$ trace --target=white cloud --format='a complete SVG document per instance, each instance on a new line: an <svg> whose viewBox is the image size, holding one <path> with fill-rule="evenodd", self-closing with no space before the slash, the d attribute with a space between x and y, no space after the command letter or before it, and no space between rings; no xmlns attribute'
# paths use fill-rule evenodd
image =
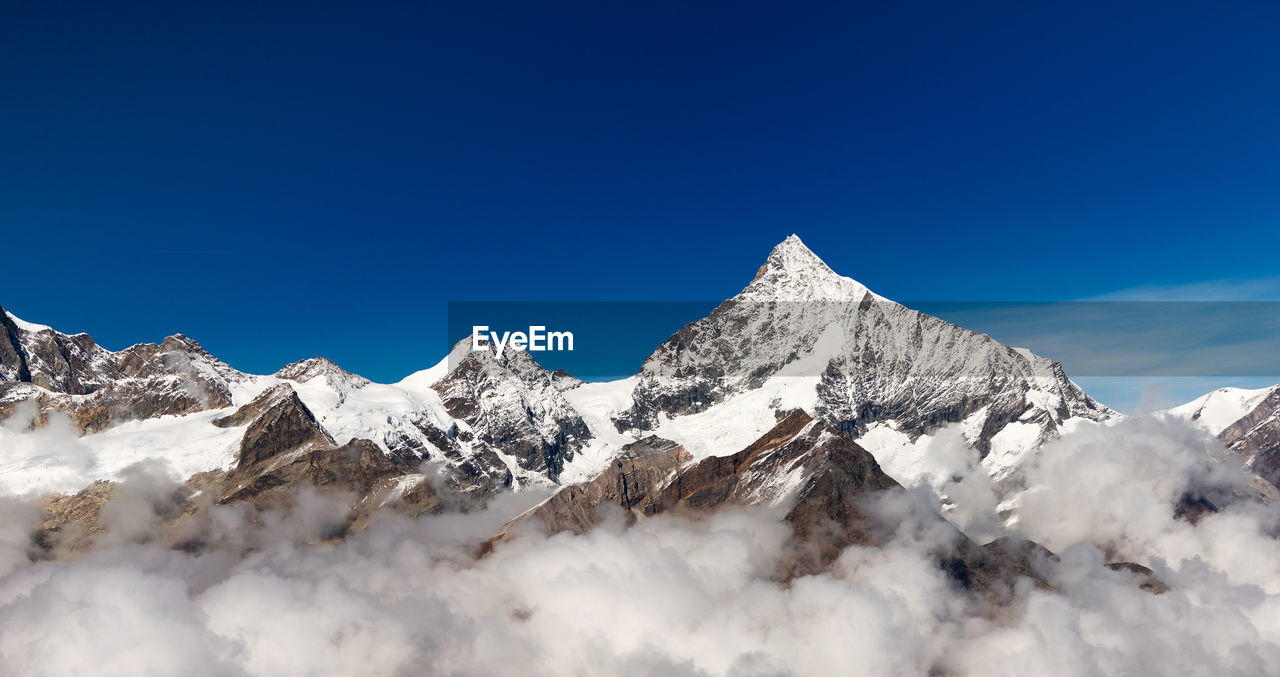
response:
<svg viewBox="0 0 1280 677"><path fill-rule="evenodd" d="M485 513L414 520L390 517L339 544L313 543L333 514L317 493L305 497L307 514L330 516L312 521L218 505L196 526L211 546L197 555L165 547L176 536L155 517L165 504L164 481L144 474L124 494L128 509L112 510L112 525L131 537L107 539L85 557L56 563L27 561L21 536L34 524L27 505L6 502L0 538L0 585L0 665L7 674L251 675L468 674L854 675L925 674L934 669L955 675L1264 674L1280 660L1280 547L1272 536L1277 510L1244 499L1223 503L1224 510L1193 525L1173 518L1169 502L1189 487L1207 492L1241 490L1249 486L1237 463L1208 457L1213 441L1189 426L1148 419L1083 429L1049 445L1027 473L1038 489L1023 498L1018 529L1062 554L1049 573L1060 591L1043 591L1025 581L1008 607L991 608L955 589L927 553L947 537L919 512L931 496L913 493L876 503L899 534L887 547L846 549L831 573L781 583L772 576L789 533L775 512L731 509L698 520L661 516L626 528L618 515L587 535L543 536L528 528L478 561L471 550L526 504L507 499ZM1172 590L1155 597L1104 565L1104 550L1154 567ZM979 492L966 518L989 529L989 500ZM963 475L969 460L938 449Z"/></svg>

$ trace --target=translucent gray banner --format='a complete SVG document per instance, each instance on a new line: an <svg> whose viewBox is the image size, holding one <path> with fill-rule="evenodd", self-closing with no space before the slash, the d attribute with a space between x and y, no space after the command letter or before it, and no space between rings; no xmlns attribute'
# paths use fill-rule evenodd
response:
<svg viewBox="0 0 1280 677"><path fill-rule="evenodd" d="M448 310L448 348L462 342L474 343L475 327L485 327L480 345L491 350L501 341L505 349L527 347L529 334L572 333L572 351L538 342L529 354L547 369L563 369L586 381L615 378L638 373L647 355L687 324L711 315L725 319L759 317L769 320L758 326L768 333L804 336L835 323L850 331L867 331L888 322L892 331L911 337L913 325L928 326L931 320L904 310L903 306L1060 362L1070 376L1129 377L1263 376L1280 375L1280 302L914 302L901 304L869 298L853 302L814 301L730 302L687 301L563 302L450 302ZM454 359L465 356L466 351L453 351ZM511 340L524 333L525 341Z"/></svg>

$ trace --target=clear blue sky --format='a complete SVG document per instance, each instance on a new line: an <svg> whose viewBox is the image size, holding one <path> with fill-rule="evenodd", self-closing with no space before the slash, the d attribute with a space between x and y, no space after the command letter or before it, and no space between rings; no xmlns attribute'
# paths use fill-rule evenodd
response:
<svg viewBox="0 0 1280 677"><path fill-rule="evenodd" d="M91 334L110 349L183 331L241 370L269 372L294 359L321 353L376 380L393 380L441 358L447 300L702 300L728 297L745 285L772 245L794 231L836 270L900 300L1050 300L1087 298L1125 289L1275 278L1280 219L1280 7L1272 3L1095 3L1089 8L1045 7L1046 3L725 4L680 3L221 3L90 4L34 2L0 8L0 303L26 319Z"/></svg>

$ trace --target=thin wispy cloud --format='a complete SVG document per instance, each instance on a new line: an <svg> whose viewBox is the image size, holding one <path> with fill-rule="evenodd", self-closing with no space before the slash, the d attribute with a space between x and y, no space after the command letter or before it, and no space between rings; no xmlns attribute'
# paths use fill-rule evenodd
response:
<svg viewBox="0 0 1280 677"><path fill-rule="evenodd" d="M1082 299L1088 301L1205 301L1212 302L1235 301L1280 301L1280 276L1267 278L1210 280L1176 285L1147 285L1114 291L1098 296Z"/></svg>

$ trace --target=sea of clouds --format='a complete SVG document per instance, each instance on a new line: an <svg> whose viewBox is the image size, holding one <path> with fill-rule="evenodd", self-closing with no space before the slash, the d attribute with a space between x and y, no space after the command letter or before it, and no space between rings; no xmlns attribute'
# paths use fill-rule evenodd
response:
<svg viewBox="0 0 1280 677"><path fill-rule="evenodd" d="M927 452L948 469L943 487L922 486L875 505L874 515L898 535L884 548L849 547L829 573L781 582L773 574L790 533L775 511L727 509L700 520L661 515L629 526L616 514L591 533L547 536L527 529L478 560L471 554L538 495L502 496L483 512L412 520L389 514L341 543L321 542L344 517L342 503L305 491L289 513L257 513L243 505L212 506L199 519L171 527L165 520L175 483L157 465L133 468L102 515L109 528L90 552L53 562L32 560L31 536L42 516L31 500L0 500L0 673L7 675L395 675L399 674L644 675L1067 675L1268 674L1280 663L1280 512L1259 500L1250 476L1209 437L1185 423L1143 417L1075 431L1048 445L1022 472L1028 490L1009 505L997 505L994 490L958 437L943 435ZM947 516L979 540L1010 533L1036 539L1061 557L1040 563L1056 590L1043 590L1025 579L1009 604L996 607L958 589L935 564L938 531L920 526L942 492L951 506ZM1214 497L1222 509L1193 523L1174 517L1173 505L1189 490ZM1119 559L1148 565L1170 589L1159 596L1139 589L1130 575L1104 566ZM205 547L174 549L197 534Z"/></svg>

